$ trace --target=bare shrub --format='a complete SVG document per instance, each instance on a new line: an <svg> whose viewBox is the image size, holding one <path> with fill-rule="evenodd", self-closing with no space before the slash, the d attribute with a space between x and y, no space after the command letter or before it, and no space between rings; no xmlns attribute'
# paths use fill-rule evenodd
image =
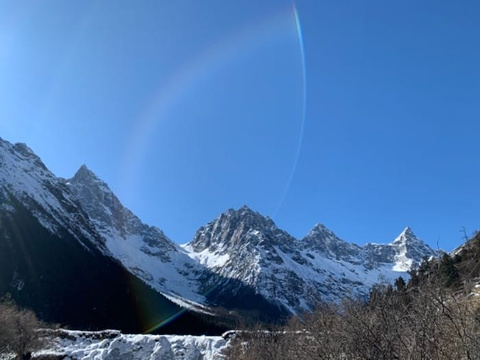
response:
<svg viewBox="0 0 480 360"><path fill-rule="evenodd" d="M274 330L264 330L258 325L251 329L237 332L232 338L226 354L228 359L245 360L289 360L293 358L289 355L291 352L291 347L283 330L279 328Z"/></svg>
<svg viewBox="0 0 480 360"><path fill-rule="evenodd" d="M480 301L475 298L471 299L448 292L434 281L430 281L418 286L407 288L403 286L395 290L390 286L380 285L373 288L368 301L345 300L340 304L322 304L312 313L300 318L293 318L285 328L272 332L257 330L238 337L232 344L230 358L235 359L372 359L381 359L385 360L402 359L420 360L427 359L449 360L466 359L480 359Z"/></svg>
<svg viewBox="0 0 480 360"><path fill-rule="evenodd" d="M32 352L39 350L47 344L48 340L46 336L41 330L42 324L37 318L35 314L30 310L20 309L16 306L12 304L0 304L0 354L14 354L17 359L30 359Z"/></svg>

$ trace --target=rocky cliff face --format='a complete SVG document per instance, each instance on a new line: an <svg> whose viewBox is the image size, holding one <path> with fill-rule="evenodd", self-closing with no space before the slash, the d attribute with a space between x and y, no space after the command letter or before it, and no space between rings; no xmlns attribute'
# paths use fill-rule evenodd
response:
<svg viewBox="0 0 480 360"><path fill-rule="evenodd" d="M165 235L160 229L145 224L129 210L123 206L119 200L106 184L84 165L77 172L74 177L67 182L68 186L87 214L105 243L106 254L120 261L124 267L162 294L180 305L202 311L201 303L205 303L205 298L200 292L198 279L205 269L187 255L185 250L169 239Z"/></svg>
<svg viewBox="0 0 480 360"><path fill-rule="evenodd" d="M238 210L229 210L221 215L214 221L199 229L193 241L184 246L191 257L225 279L235 280L239 284L247 284L271 302L286 308L293 313L311 310L319 300L326 301L335 301L345 296L365 296L373 284L380 281L392 282L396 278L403 275L425 257L434 255L434 251L416 237L410 229L406 228L396 240L389 244L368 244L362 247L342 240L324 226L319 224L315 225L305 238L298 240L276 227L272 220L244 206Z"/></svg>
<svg viewBox="0 0 480 360"><path fill-rule="evenodd" d="M79 204L77 199L64 183L63 179L55 177L46 167L37 155L24 144L12 144L0 138L0 189L1 205L4 210L9 210L9 199L16 199L29 210L42 225L52 234L65 230L87 247L94 243L96 247L103 249L103 241L90 221L88 216Z"/></svg>

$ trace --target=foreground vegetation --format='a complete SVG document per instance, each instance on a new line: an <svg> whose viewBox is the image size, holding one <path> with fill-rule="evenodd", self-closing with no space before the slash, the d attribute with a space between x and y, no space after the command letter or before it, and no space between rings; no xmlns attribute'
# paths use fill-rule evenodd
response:
<svg viewBox="0 0 480 360"><path fill-rule="evenodd" d="M10 355L17 359L30 359L33 352L46 346L48 342L48 338L42 329L45 329L45 325L38 320L36 316L31 310L21 309L17 307L14 303L8 301L0 303L0 355Z"/></svg>
<svg viewBox="0 0 480 360"><path fill-rule="evenodd" d="M241 333L233 340L227 356L231 359L267 360L298 359L445 359L480 359L480 296L476 292L480 274L480 236L478 234L453 257L445 254L439 259L424 261L419 270L411 273L411 278L407 284L402 278L397 279L394 287L389 285L379 285L373 288L367 301L353 300L345 300L338 304L320 304L315 312L301 318L293 318L287 326L268 331L256 330Z"/></svg>

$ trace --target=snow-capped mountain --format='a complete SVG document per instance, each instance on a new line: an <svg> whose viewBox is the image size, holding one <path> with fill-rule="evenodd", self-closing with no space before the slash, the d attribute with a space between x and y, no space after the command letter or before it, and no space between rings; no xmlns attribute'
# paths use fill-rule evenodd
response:
<svg viewBox="0 0 480 360"><path fill-rule="evenodd" d="M186 251L166 237L160 229L145 224L129 210L124 207L105 182L101 180L83 164L73 178L66 182L86 212L101 236L105 240L106 254L118 260L131 272L155 289L171 300L185 307L195 307L201 311L203 307L199 304L207 301L200 293L198 278L204 269L188 256Z"/></svg>
<svg viewBox="0 0 480 360"><path fill-rule="evenodd" d="M316 224L304 238L301 243L303 249L307 251L313 249L326 258L331 259L341 260L353 263L362 263L364 260L362 256L362 248L354 243L349 243L339 238L322 224Z"/></svg>
<svg viewBox="0 0 480 360"><path fill-rule="evenodd" d="M7 291L14 285L17 297L25 296L21 289L26 283L36 287L35 281L43 281L48 273L53 282L55 272L61 272L60 263L69 268L65 272L75 278L77 271L86 283L93 272L109 274L108 280L98 277L97 282L117 283L119 267L138 280L176 304L200 312L209 313L212 307L238 308L271 315L309 311L320 301L335 301L345 296L365 296L372 285L379 281L391 281L418 264L424 257L434 255L434 251L416 237L409 227L390 244L369 244L361 246L340 239L323 225L318 224L300 241L276 226L272 220L244 206L238 210L228 210L215 220L200 228L191 242L181 246L173 242L159 229L145 224L122 204L108 186L83 164L70 180L55 177L25 144L12 144L0 138L0 230L0 254L5 258L0 266L0 292ZM17 255L28 250L35 252L34 262L41 271L37 274L28 274L29 262ZM65 280L65 285L72 293L79 292ZM25 232L20 238L18 228ZM72 257L75 261L68 262L65 258ZM94 302L85 301L95 308ZM102 291L99 284L95 291ZM18 266L11 258L22 264Z"/></svg>
<svg viewBox="0 0 480 360"><path fill-rule="evenodd" d="M386 245L369 244L362 247L342 240L324 226L317 223L304 239L298 240L276 227L272 220L244 206L237 211L229 210L212 222L199 229L193 241L183 247L190 252L190 256L224 278L236 280L238 284L247 284L270 301L286 308L293 313L311 310L318 301L335 301L345 296L365 296L373 284L381 281L392 282L396 278L403 275L426 256L434 255L434 251L416 237L410 228L406 228L396 240Z"/></svg>
<svg viewBox="0 0 480 360"><path fill-rule="evenodd" d="M67 188L62 179L58 178L49 171L38 156L25 144L19 143L13 145L0 138L0 196L2 209L11 211L12 207L8 200L13 197L29 209L41 224L52 233L58 233L61 229L65 229L85 246L90 247L92 242L99 248L103 248L103 241L90 221L88 216L79 205L75 196Z"/></svg>
<svg viewBox="0 0 480 360"><path fill-rule="evenodd" d="M107 192L104 184L99 182L97 188L84 179L85 188L81 186L81 177L88 177L94 182L93 176L83 167L72 181L55 177L25 144L12 144L0 139L0 296L8 294L21 306L33 309L42 320L84 329L116 328L128 332L143 332L164 323L161 331L172 333L205 334L225 330L211 323L207 324L207 315L184 311L189 304L182 303L182 307L178 306L177 295L165 296L149 283L148 273L139 275L139 271L121 266L130 259L117 259L122 253L112 253L111 237L118 231L120 243L128 248L136 240L139 247L138 252L157 259L156 270L163 270L164 261L169 262L164 273L168 280L166 289L174 292L175 280L188 285L189 277L179 275L172 270L172 264L177 258L176 251L183 253L182 249L168 240L159 230L139 225L139 221L129 212L121 210L114 195ZM150 263L147 258L133 257L136 253L132 250L132 257L139 262L138 269L149 269ZM98 198L98 212L82 203L89 195L92 206ZM175 270L193 261L184 254ZM193 299L185 299L191 302L201 296L188 289ZM174 324L168 321L182 313ZM140 239L131 239L135 231ZM126 220L123 233L121 219ZM159 280L160 274L152 280Z"/></svg>

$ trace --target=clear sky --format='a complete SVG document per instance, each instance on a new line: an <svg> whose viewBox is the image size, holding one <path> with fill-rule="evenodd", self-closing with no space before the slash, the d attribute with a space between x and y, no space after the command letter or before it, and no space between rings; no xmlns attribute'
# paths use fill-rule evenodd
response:
<svg viewBox="0 0 480 360"><path fill-rule="evenodd" d="M480 5L479 1L409 0L331 0L292 1L272 0L212 1L160 0L48 1L0 0L0 137L13 142L26 142L56 175L68 178L84 163L111 186L122 202L145 222L163 229L172 240L183 243L192 239L196 229L229 208L237 208L244 204L274 219L278 226L301 238L316 223L323 223L343 239L361 244L368 242L389 242L408 225L431 246L450 250L461 243L463 226L468 234L480 229L480 145Z"/></svg>

